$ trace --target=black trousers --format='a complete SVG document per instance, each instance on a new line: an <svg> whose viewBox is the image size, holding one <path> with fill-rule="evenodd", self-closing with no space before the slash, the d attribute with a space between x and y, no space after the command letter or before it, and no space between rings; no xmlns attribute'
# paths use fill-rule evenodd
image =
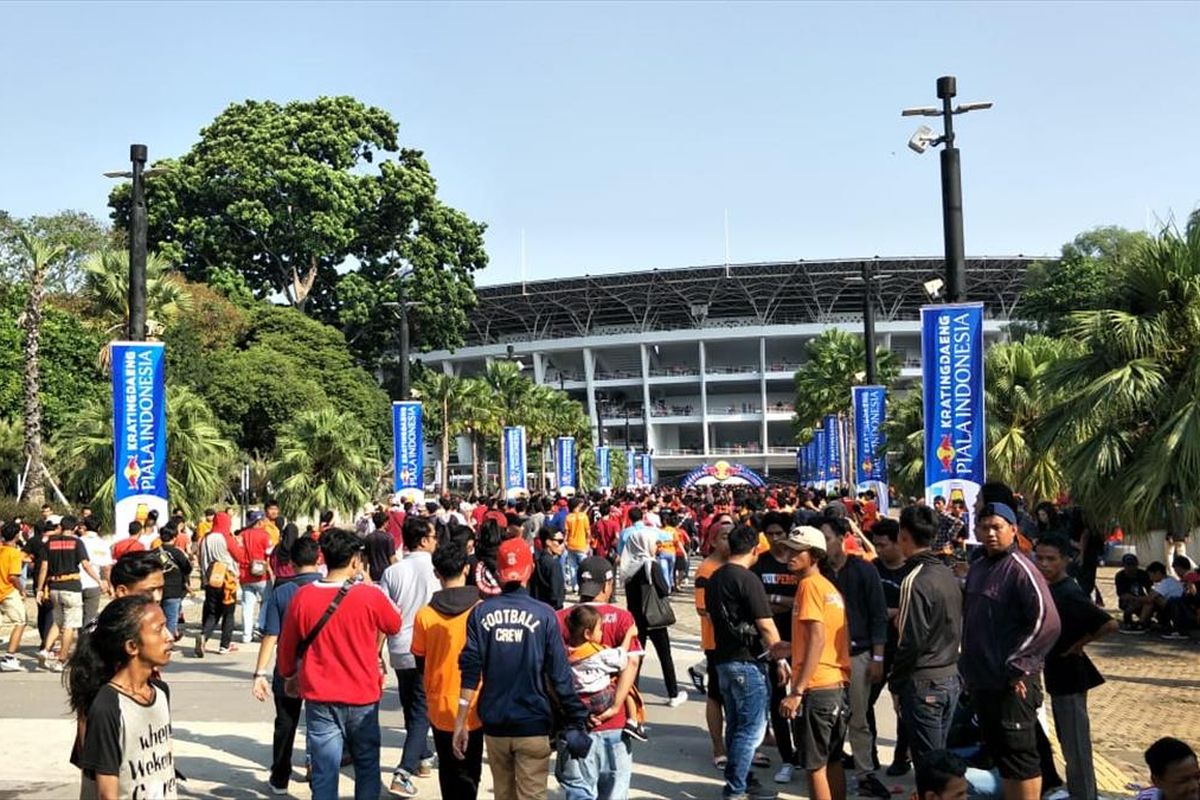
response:
<svg viewBox="0 0 1200 800"><path fill-rule="evenodd" d="M469 732L468 745L464 759L460 760L454 755L452 745L453 732L431 727L438 759L438 767L437 772L441 796L448 799L461 800L476 800L481 777L484 738L482 729Z"/></svg>
<svg viewBox="0 0 1200 800"><path fill-rule="evenodd" d="M224 604L224 588L214 588L206 586L202 620L202 641L206 643L220 622L221 628L220 648L228 648L231 644L235 620L235 613L236 603Z"/></svg>
<svg viewBox="0 0 1200 800"><path fill-rule="evenodd" d="M671 651L668 627L650 629L645 631L638 630L643 641L652 643L661 663L667 695L669 699L675 697L679 692ZM641 665L644 661L644 656L639 665L639 682Z"/></svg>
<svg viewBox="0 0 1200 800"><path fill-rule="evenodd" d="M282 680L275 680L272 687L275 709L275 713L270 780L271 785L280 788L287 788L290 780L295 737L301 716L303 699L289 697L284 693Z"/></svg>
<svg viewBox="0 0 1200 800"><path fill-rule="evenodd" d="M795 729L792 721L783 717L780 713L780 706L790 687L790 682L778 683L772 669L768 676L772 683L772 689L769 710L771 724L780 758L782 763L800 766L795 739Z"/></svg>
<svg viewBox="0 0 1200 800"><path fill-rule="evenodd" d="M906 726L897 718L896 732L897 730L893 762L899 764L908 762L909 756L908 738ZM884 689L886 684L886 680L873 685L870 691L868 711L868 723L872 736L873 741L877 741L877 728L875 708L876 702ZM873 762L876 768L880 767L877 748L872 755Z"/></svg>
<svg viewBox="0 0 1200 800"><path fill-rule="evenodd" d="M49 601L37 604L37 627L40 639L40 649L45 649L48 643L48 639L50 631L53 625L53 604Z"/></svg>

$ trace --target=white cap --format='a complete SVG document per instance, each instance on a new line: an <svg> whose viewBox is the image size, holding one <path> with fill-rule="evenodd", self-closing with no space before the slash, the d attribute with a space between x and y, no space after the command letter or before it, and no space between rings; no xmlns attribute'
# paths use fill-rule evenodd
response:
<svg viewBox="0 0 1200 800"><path fill-rule="evenodd" d="M785 539L779 540L779 544L794 550L799 551L814 549L825 551L827 547L825 536L820 530L814 527L805 525L794 527Z"/></svg>

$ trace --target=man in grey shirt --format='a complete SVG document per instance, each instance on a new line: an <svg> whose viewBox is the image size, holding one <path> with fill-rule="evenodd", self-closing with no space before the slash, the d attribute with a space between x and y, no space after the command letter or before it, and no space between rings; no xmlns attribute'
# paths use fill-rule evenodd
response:
<svg viewBox="0 0 1200 800"><path fill-rule="evenodd" d="M402 622L401 631L388 639L388 647L391 666L395 670L405 723L406 736L401 759L394 772L391 791L400 796L415 797L417 790L411 779L418 774L428 775L433 754L427 743L429 726L422 672L411 650L413 627L417 614L441 587L432 564L432 555L438 543L432 518L409 515L405 521L402 533L404 549L403 559L385 569L380 582L381 587L400 611Z"/></svg>

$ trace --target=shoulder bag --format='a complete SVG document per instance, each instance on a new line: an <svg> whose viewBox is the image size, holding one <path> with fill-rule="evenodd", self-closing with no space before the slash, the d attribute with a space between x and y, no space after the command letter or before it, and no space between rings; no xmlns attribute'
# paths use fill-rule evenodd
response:
<svg viewBox="0 0 1200 800"><path fill-rule="evenodd" d="M352 581L346 580L322 616L307 635L301 640L296 649L296 674L285 680L284 687L285 694L289 697L296 698L300 697L298 678L302 665L302 661L306 652L338 607L347 594L352 585Z"/></svg>

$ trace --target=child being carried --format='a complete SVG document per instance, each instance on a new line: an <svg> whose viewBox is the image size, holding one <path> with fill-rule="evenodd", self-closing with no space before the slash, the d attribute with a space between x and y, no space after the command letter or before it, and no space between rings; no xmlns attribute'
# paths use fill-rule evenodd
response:
<svg viewBox="0 0 1200 800"><path fill-rule="evenodd" d="M620 647L606 649L603 645L603 620L601 614L589 605L581 604L573 607L567 616L568 642L568 657L576 690L591 715L600 715L611 707L615 696L618 677L628 663L628 650L635 632L630 629ZM644 714L635 688L631 688L624 702L626 721L622 732L643 742L648 741L641 721Z"/></svg>

